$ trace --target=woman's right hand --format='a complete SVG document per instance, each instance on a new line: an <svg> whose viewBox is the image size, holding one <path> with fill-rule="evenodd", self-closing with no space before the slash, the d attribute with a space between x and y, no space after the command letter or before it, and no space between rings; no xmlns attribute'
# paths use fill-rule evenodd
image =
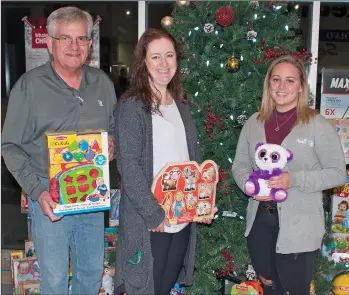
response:
<svg viewBox="0 0 349 295"><path fill-rule="evenodd" d="M269 196L257 196L259 195L252 197L253 199L254 200L262 202L268 201L272 201L272 198Z"/></svg>
<svg viewBox="0 0 349 295"><path fill-rule="evenodd" d="M148 231L155 232L164 232L164 226L167 225L165 226L170 226L170 225L169 221L167 217L164 218L164 219L157 228L153 229L149 229Z"/></svg>

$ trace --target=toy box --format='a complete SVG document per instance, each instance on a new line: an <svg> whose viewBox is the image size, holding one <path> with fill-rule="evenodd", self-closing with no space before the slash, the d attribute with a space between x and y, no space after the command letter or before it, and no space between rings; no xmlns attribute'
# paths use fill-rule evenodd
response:
<svg viewBox="0 0 349 295"><path fill-rule="evenodd" d="M117 242L118 238L118 229L116 228L105 228L104 231L104 246L107 247L116 247Z"/></svg>
<svg viewBox="0 0 349 295"><path fill-rule="evenodd" d="M165 211L168 219L171 224L178 224L195 221L199 221L205 218L213 218L212 210L215 206L216 187L219 180L218 173L218 168L215 162L208 160L199 165L194 161L166 165L154 179L152 186L152 191L159 202Z"/></svg>
<svg viewBox="0 0 349 295"><path fill-rule="evenodd" d="M345 234L331 234L327 236L326 235L322 248L322 252L323 256L327 257L330 261L334 261L335 263L340 264L344 266L349 267L349 235Z"/></svg>
<svg viewBox="0 0 349 295"><path fill-rule="evenodd" d="M114 247L106 247L104 253L104 272L103 272L101 288L100 287L99 295L110 295L114 294L114 282L115 274L116 248Z"/></svg>
<svg viewBox="0 0 349 295"><path fill-rule="evenodd" d="M27 193L25 193L22 189L21 194L21 213L27 213L29 212L28 201L28 197Z"/></svg>
<svg viewBox="0 0 349 295"><path fill-rule="evenodd" d="M70 131L46 133L48 149L49 165L50 195L57 205L53 211L55 215L63 215L97 211L110 209L110 190L108 152L108 135L106 131L99 129L80 131Z"/></svg>
<svg viewBox="0 0 349 295"><path fill-rule="evenodd" d="M342 144L343 149L346 160L349 160L349 118L346 118L342 119L333 119L329 120L331 124L335 127L336 132L337 132Z"/></svg>
<svg viewBox="0 0 349 295"><path fill-rule="evenodd" d="M111 208L109 212L109 226L111 227L115 227L119 225L119 213L120 195L120 190L118 189L111 189L110 192L110 196Z"/></svg>
<svg viewBox="0 0 349 295"><path fill-rule="evenodd" d="M25 257L36 257L35 249L33 241L26 240L25 243Z"/></svg>
<svg viewBox="0 0 349 295"><path fill-rule="evenodd" d="M36 258L25 258L21 259L14 259L13 262L13 274L12 272L13 280L14 294L19 295L25 294L25 285L29 290L28 285L34 284L38 285L40 282L40 270L38 262Z"/></svg>
<svg viewBox="0 0 349 295"><path fill-rule="evenodd" d="M258 280L242 280L237 278L230 275L227 275L222 281L223 284L222 289L222 295L262 295L263 293L263 289Z"/></svg>
<svg viewBox="0 0 349 295"><path fill-rule="evenodd" d="M40 283L36 281L34 282L24 282L23 285L23 292L20 294L27 295L40 295Z"/></svg>
<svg viewBox="0 0 349 295"><path fill-rule="evenodd" d="M334 194L332 197L332 232L337 233L342 233L349 234L349 170L347 170L347 176L346 183L342 187L334 188Z"/></svg>

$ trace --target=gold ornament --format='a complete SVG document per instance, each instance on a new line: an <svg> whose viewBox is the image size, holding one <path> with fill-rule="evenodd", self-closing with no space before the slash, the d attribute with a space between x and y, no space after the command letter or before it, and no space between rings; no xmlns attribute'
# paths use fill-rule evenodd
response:
<svg viewBox="0 0 349 295"><path fill-rule="evenodd" d="M237 57L233 56L232 56L230 57L229 57L226 64L226 68L231 72L235 73L236 72L240 69L240 61Z"/></svg>
<svg viewBox="0 0 349 295"><path fill-rule="evenodd" d="M168 29L171 27L172 27L173 23L173 17L169 16L166 16L161 20L161 24L163 28L167 30Z"/></svg>
<svg viewBox="0 0 349 295"><path fill-rule="evenodd" d="M184 7L189 5L190 3L190 1L176 1L177 5L181 7Z"/></svg>

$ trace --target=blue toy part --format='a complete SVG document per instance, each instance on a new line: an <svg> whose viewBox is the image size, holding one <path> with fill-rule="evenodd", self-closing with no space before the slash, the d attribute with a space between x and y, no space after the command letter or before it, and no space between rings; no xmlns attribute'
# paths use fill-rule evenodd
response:
<svg viewBox="0 0 349 295"><path fill-rule="evenodd" d="M102 166L106 163L107 159L105 155L103 154L99 154L95 157L95 161L96 165Z"/></svg>
<svg viewBox="0 0 349 295"><path fill-rule="evenodd" d="M72 161L73 157L72 153L68 151L67 151L62 154L64 155L62 155L65 162L69 162Z"/></svg>
<svg viewBox="0 0 349 295"><path fill-rule="evenodd" d="M92 150L88 150L85 155L86 160L88 161L92 161L95 155L95 152Z"/></svg>
<svg viewBox="0 0 349 295"><path fill-rule="evenodd" d="M87 141L83 140L79 142L79 148L84 151L85 151L87 150L89 146Z"/></svg>

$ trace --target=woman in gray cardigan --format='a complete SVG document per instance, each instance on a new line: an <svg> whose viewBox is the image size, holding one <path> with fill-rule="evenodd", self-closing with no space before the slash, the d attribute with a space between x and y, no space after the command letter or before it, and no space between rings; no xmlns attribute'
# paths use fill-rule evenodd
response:
<svg viewBox="0 0 349 295"><path fill-rule="evenodd" d="M151 192L152 178L169 162L200 161L196 127L192 119L187 96L180 81L180 72L179 68L180 54L175 39L166 32L149 28L141 37L135 49L133 71L129 88L118 102L116 112L116 138L117 164L121 179L120 224L116 266L115 294L119 295L123 291L131 295L169 294L176 281L190 286L193 280L196 238L196 224L170 225L164 211Z"/></svg>
<svg viewBox="0 0 349 295"><path fill-rule="evenodd" d="M309 294L309 288L315 266L316 256L320 247L325 230L324 223L324 215L322 203L322 191L341 185L345 182L346 174L344 155L339 138L334 129L327 120L308 107L308 85L303 63L294 56L282 56L271 63L265 78L261 110L246 122L241 132L232 169L234 178L239 187L243 190L251 172L258 169L255 162L255 152L262 142L281 145L293 153L293 159L289 162L281 175L272 177L267 185L272 189L280 188L288 190L288 198L283 202L275 203L270 197L264 197L256 195L250 191L251 196L247 209L247 226L245 234L247 238L248 248L254 268L264 286L264 295L278 295L282 294L301 295ZM265 149L258 151L258 158L266 161L277 162L280 156L276 153L270 153Z"/></svg>

